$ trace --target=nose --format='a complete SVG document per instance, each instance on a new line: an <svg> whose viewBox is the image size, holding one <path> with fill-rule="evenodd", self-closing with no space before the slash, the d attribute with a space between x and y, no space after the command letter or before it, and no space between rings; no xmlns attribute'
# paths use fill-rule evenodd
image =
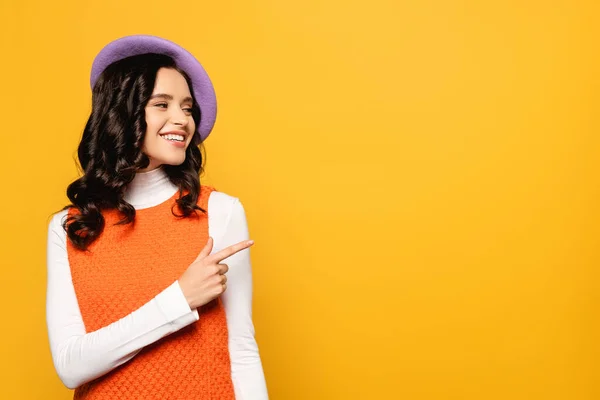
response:
<svg viewBox="0 0 600 400"><path fill-rule="evenodd" d="M189 122L189 118L188 117L183 110L179 109L174 111L173 112L171 116L171 122L175 125L183 127L187 126Z"/></svg>

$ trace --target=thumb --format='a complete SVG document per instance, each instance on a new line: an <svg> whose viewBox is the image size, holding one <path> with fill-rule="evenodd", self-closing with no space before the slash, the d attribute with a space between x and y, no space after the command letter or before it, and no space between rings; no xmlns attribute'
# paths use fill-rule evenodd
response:
<svg viewBox="0 0 600 400"><path fill-rule="evenodd" d="M206 244L197 257L195 261L197 261L207 257L211 253L213 246L213 241L212 237L209 236L208 240Z"/></svg>

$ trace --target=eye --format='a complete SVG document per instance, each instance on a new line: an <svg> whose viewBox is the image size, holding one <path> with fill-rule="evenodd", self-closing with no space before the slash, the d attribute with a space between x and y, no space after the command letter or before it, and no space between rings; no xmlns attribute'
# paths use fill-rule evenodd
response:
<svg viewBox="0 0 600 400"><path fill-rule="evenodd" d="M189 108L183 108L183 110L187 113L191 114L193 110L191 107Z"/></svg>
<svg viewBox="0 0 600 400"><path fill-rule="evenodd" d="M168 107L167 103L158 103L153 106L163 108L168 108Z"/></svg>

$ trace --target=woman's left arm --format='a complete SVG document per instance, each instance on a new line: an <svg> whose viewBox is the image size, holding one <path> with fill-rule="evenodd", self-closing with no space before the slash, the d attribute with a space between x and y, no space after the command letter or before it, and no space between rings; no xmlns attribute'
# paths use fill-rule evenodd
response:
<svg viewBox="0 0 600 400"><path fill-rule="evenodd" d="M252 319L252 274L249 248L237 253L222 262L230 266L227 275L227 289L222 296L227 321L232 374L232 378L236 400L263 400L268 399L267 390ZM212 229L211 235L215 241L213 251L216 252L226 247L248 239L248 228L244 208L238 199L218 192L212 192L209 201L209 226L216 223L215 218L219 218L220 228Z"/></svg>

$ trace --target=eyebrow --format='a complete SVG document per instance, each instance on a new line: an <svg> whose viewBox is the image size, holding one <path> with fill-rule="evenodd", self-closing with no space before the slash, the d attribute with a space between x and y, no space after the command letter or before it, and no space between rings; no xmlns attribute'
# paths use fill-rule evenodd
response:
<svg viewBox="0 0 600 400"><path fill-rule="evenodd" d="M149 100L151 100L157 98L164 98L169 100L173 100L173 96L169 95L170 94L159 93L151 96ZM185 98L184 97L183 102L191 102L193 101L192 97L189 97L189 96Z"/></svg>

